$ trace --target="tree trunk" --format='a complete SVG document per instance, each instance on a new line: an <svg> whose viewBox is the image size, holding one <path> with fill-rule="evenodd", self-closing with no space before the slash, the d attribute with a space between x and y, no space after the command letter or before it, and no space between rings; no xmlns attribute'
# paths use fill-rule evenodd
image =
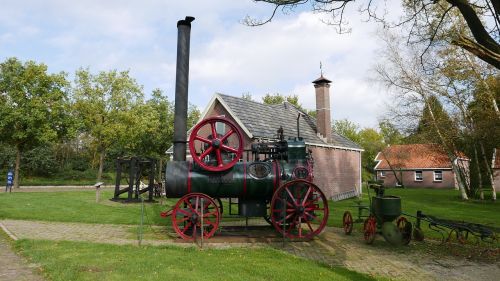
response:
<svg viewBox="0 0 500 281"><path fill-rule="evenodd" d="M19 188L20 184L19 183L19 173L20 169L21 153L21 149L19 145L16 145L16 158L14 176L14 188Z"/></svg>
<svg viewBox="0 0 500 281"><path fill-rule="evenodd" d="M476 167L476 171L478 175L478 179L479 183L478 185L480 193L480 199L483 200L484 200L484 195L482 179L481 170L479 165L479 161L478 156L476 145L473 145L474 149L474 159Z"/></svg>
<svg viewBox="0 0 500 281"><path fill-rule="evenodd" d="M105 149L103 149L100 151L99 160L99 167L98 171L97 180L99 182L101 182L103 170L105 156L106 152Z"/></svg>
<svg viewBox="0 0 500 281"><path fill-rule="evenodd" d="M469 199L467 195L466 188L463 180L461 171L458 165L458 157L456 157L454 149L450 149L447 145L446 139L445 139L440 130L436 120L430 104L427 97L425 93L421 93L422 96L427 107L437 134L440 139L442 144L447 152L448 156L451 161L452 168L454 172L461 194L462 200L467 200Z"/></svg>
<svg viewBox="0 0 500 281"><path fill-rule="evenodd" d="M496 190L495 183L493 175L492 167L490 165L487 160L483 143L481 142L480 144L482 156L484 162L486 167L486 170L490 180L492 188L492 200L496 201ZM492 161L496 161L495 160L495 153L494 153ZM493 164L495 162L491 163Z"/></svg>

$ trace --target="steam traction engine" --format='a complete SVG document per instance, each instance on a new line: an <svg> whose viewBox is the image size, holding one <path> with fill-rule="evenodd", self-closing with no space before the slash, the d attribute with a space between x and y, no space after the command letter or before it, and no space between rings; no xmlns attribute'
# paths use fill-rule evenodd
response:
<svg viewBox="0 0 500 281"><path fill-rule="evenodd" d="M299 138L284 141L282 129L278 130L280 134L279 141L255 143L251 145L252 162L243 161L243 142L241 133L231 121L222 117L212 117L204 120L194 127L189 138L189 150L193 161L174 161L168 163L166 171L166 197L180 198L171 213L173 228L184 239L193 239L203 234L204 238L209 238L217 231L221 217L221 198L237 198L239 215L245 217L263 217L271 223L276 230L290 238L311 238L321 232L326 224L329 214L327 201L323 193L312 181L312 159L306 150L305 143Z"/></svg>
<svg viewBox="0 0 500 281"><path fill-rule="evenodd" d="M311 238L321 232L326 224L329 215L327 200L319 188L312 183L312 160L306 151L305 143L299 138L292 140L284 140L282 128L279 132L278 141L252 144L251 150L253 161L243 160L244 143L241 132L230 120L222 117L214 117L203 120L192 129L188 143L192 161L187 160L186 156L189 56L190 35L192 16L177 22L178 34L176 76L174 134L173 160L167 164L165 189L167 197L180 198L171 211L161 213L163 217L171 215L173 227L179 236L190 241L202 235L204 239L213 236L218 229L222 211L221 198L237 198L239 215L245 217L264 217L273 225L276 230L290 238Z"/></svg>

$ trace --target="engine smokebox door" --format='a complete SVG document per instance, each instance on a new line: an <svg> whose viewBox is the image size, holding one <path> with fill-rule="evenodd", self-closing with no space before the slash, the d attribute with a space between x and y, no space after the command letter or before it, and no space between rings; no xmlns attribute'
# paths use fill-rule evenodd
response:
<svg viewBox="0 0 500 281"><path fill-rule="evenodd" d="M240 199L238 205L239 216L252 217L262 217L266 215L267 215L267 207L265 201L257 200L244 200Z"/></svg>

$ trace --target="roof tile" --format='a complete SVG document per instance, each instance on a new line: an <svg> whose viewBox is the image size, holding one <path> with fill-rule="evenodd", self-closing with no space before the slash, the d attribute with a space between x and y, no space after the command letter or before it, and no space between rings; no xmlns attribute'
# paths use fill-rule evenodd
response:
<svg viewBox="0 0 500 281"><path fill-rule="evenodd" d="M316 133L316 119L301 111L291 104L287 102L280 104L270 105L248 100L241 98L222 94L218 94L220 97L241 121L244 125L252 134L255 138L268 138L270 139L277 138L277 131L281 125L284 130L285 138L293 137L297 137L297 126L296 120L300 111L304 115L299 120L300 137L304 138L305 143L331 145L341 147L355 149L362 149L359 145L344 137L332 131L332 141L329 143L324 142Z"/></svg>
<svg viewBox="0 0 500 281"><path fill-rule="evenodd" d="M384 170L393 168L404 169L451 168L451 162L445 150L439 144L408 144L404 145L395 145L385 148L382 152L378 154L375 160L380 161L376 168L378 170ZM459 153L460 158L466 158L463 153Z"/></svg>

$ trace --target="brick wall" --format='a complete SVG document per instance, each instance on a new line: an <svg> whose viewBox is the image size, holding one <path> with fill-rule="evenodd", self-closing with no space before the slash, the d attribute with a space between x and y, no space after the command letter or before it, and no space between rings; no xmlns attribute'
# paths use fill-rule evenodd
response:
<svg viewBox="0 0 500 281"><path fill-rule="evenodd" d="M314 160L314 183L320 187L327 197L331 198L339 194L351 191L358 191L360 183L360 152L347 150L321 147L310 146Z"/></svg>
<svg viewBox="0 0 500 281"><path fill-rule="evenodd" d="M453 172L450 170L441 170L443 179L442 182L434 181L434 170L422 170L422 181L415 181L415 170L410 170L408 171L401 171L403 172L396 171L397 176L401 179L401 173L403 184L407 187L420 187L443 188L455 188L455 180ZM380 171L377 171L377 178L384 181L384 185L390 187L396 186L396 179L392 171L385 171L385 177L382 178L380 175Z"/></svg>
<svg viewBox="0 0 500 281"><path fill-rule="evenodd" d="M495 186L497 192L500 191L500 169L493 169L494 182L494 186ZM497 150L497 153L499 153L500 151Z"/></svg>

